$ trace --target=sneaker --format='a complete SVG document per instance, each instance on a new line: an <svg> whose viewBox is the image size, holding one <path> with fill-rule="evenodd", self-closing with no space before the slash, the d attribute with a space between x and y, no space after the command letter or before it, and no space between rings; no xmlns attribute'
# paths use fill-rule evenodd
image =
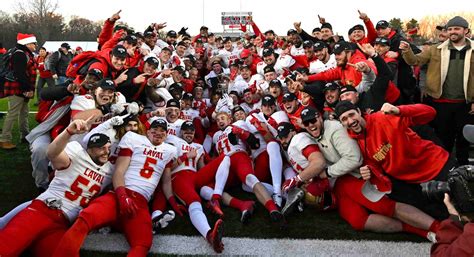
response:
<svg viewBox="0 0 474 257"><path fill-rule="evenodd" d="M288 193L287 199L285 205L282 210L282 212L284 216L288 216L290 214L294 211L295 207L297 207L299 203L300 203L304 196L304 192L302 189L298 188L292 188Z"/></svg>
<svg viewBox="0 0 474 257"><path fill-rule="evenodd" d="M220 219L216 221L216 222L213 229L209 231L206 237L206 238L208 242L212 247L216 253L220 253L224 250L224 246L222 242L223 232L223 221L224 220Z"/></svg>
<svg viewBox="0 0 474 257"><path fill-rule="evenodd" d="M429 231L427 234L427 239L434 244L435 243L437 243L436 236L437 235L433 232Z"/></svg>
<svg viewBox="0 0 474 257"><path fill-rule="evenodd" d="M209 208L213 213L217 215L221 218L225 217L224 216L224 214L222 210L221 209L219 200L215 199L212 199L208 201L207 208Z"/></svg>
<svg viewBox="0 0 474 257"><path fill-rule="evenodd" d="M152 220L153 232L153 234L157 234L160 229L163 229L167 227L170 223L170 222L174 220L175 216L175 212L172 210L169 210L165 211L156 217Z"/></svg>
<svg viewBox="0 0 474 257"><path fill-rule="evenodd" d="M281 194L277 194L275 192L272 196L272 198L275 204L280 208L282 207L282 198Z"/></svg>
<svg viewBox="0 0 474 257"><path fill-rule="evenodd" d="M282 213L278 210L273 210L275 211L271 211L270 214L271 221L275 224L277 224L280 228L281 229L285 229L286 227L286 221Z"/></svg>
<svg viewBox="0 0 474 257"><path fill-rule="evenodd" d="M10 142L0 142L0 148L2 149L9 150L17 148L15 147L17 146Z"/></svg>
<svg viewBox="0 0 474 257"><path fill-rule="evenodd" d="M241 223L246 224L252 215L255 207L255 202L253 201L245 201L245 205L246 205L244 209L241 214Z"/></svg>

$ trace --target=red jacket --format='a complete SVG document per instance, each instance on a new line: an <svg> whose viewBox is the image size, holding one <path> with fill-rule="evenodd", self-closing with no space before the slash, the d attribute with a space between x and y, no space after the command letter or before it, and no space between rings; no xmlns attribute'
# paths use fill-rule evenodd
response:
<svg viewBox="0 0 474 257"><path fill-rule="evenodd" d="M40 77L43 78L51 78L52 76L52 75L51 71L47 70L45 70L45 67L44 62L46 57L44 57L38 56L36 59L37 66L39 73Z"/></svg>
<svg viewBox="0 0 474 257"><path fill-rule="evenodd" d="M361 39L357 41L357 42L361 44L361 45L367 43L373 44L375 40L377 37L377 33L375 29L373 24L370 19L368 19L364 21L365 26L367 30L367 35L365 36ZM355 44L355 41L351 41L354 42Z"/></svg>
<svg viewBox="0 0 474 257"><path fill-rule="evenodd" d="M455 257L474 256L474 223L467 223L463 228L462 224L451 219L445 219L441 224L439 229L436 234L437 243L433 244L431 250L431 257L457 256Z"/></svg>
<svg viewBox="0 0 474 257"><path fill-rule="evenodd" d="M96 68L102 71L104 79L105 78L109 78L114 79L118 77L119 76L121 71L118 71L114 69L111 63L111 53L112 49L107 49L99 51L96 52L97 56L96 55L98 61L90 65L89 70Z"/></svg>
<svg viewBox="0 0 474 257"><path fill-rule="evenodd" d="M343 68L339 66L332 69L319 73L308 76L308 82L318 81L329 81L340 80L343 85L350 84L355 87L361 82L362 78L362 74L349 65L347 65ZM363 62L367 63L372 70L376 71L375 65L367 60L363 54L359 50L355 50L348 62L349 63L354 64L359 62Z"/></svg>
<svg viewBox="0 0 474 257"><path fill-rule="evenodd" d="M349 134L352 138L356 139L363 155L364 163L371 166L381 172L389 175L397 179L412 183L422 183L431 180L437 176L447 161L449 153L439 146L436 145L431 141L421 139L417 134L410 129L411 126L425 124L431 121L435 117L436 112L432 107L421 104L398 106L400 110L400 115L387 115L381 112L365 115L366 127L363 133L356 134L350 129Z"/></svg>
<svg viewBox="0 0 474 257"><path fill-rule="evenodd" d="M120 30L115 33L114 33L112 37L102 45L101 50L104 50L113 48L118 44L121 39L124 30ZM137 48L134 52L134 56L127 56L125 66L126 70L128 68L136 67L143 58L143 56Z"/></svg>
<svg viewBox="0 0 474 257"><path fill-rule="evenodd" d="M115 24L116 23L109 20L108 18L104 23L104 25L99 35L98 41L99 49L101 48L103 44L109 40L112 37L113 33L113 29Z"/></svg>

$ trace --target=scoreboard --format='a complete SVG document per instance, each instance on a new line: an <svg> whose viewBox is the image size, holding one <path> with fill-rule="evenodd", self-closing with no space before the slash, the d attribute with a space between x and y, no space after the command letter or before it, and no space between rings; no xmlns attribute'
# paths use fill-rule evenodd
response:
<svg viewBox="0 0 474 257"><path fill-rule="evenodd" d="M237 25L241 24L246 25L250 19L250 17L252 14L252 12L222 12L221 20L221 24L224 26L228 26Z"/></svg>

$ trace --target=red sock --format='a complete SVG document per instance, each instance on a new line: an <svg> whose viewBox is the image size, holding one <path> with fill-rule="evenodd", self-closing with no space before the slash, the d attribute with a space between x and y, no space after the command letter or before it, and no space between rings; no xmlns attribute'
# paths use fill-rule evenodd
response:
<svg viewBox="0 0 474 257"><path fill-rule="evenodd" d="M420 236L426 238L429 231L422 229L414 227L408 224L402 222L402 230L406 232L412 233Z"/></svg>
<svg viewBox="0 0 474 257"><path fill-rule="evenodd" d="M136 257L147 256L149 249L147 247L143 246L133 246L135 247L131 247L127 256L128 257Z"/></svg>
<svg viewBox="0 0 474 257"><path fill-rule="evenodd" d="M79 217L73 225L64 235L59 243L53 255L54 257L67 256L79 256L79 252L83 242L89 232L89 228L87 224L83 219Z"/></svg>
<svg viewBox="0 0 474 257"><path fill-rule="evenodd" d="M278 210L278 208L273 201L274 200L269 199L271 200L268 200L265 204L265 208L270 212L277 210Z"/></svg>
<svg viewBox="0 0 474 257"><path fill-rule="evenodd" d="M245 206L244 205L244 201L238 199L234 197L232 197L232 199L230 201L229 206L231 207L239 210L242 211Z"/></svg>
<svg viewBox="0 0 474 257"><path fill-rule="evenodd" d="M438 232L440 225L441 224L440 221L436 220L430 225L430 226L428 230L435 233Z"/></svg>

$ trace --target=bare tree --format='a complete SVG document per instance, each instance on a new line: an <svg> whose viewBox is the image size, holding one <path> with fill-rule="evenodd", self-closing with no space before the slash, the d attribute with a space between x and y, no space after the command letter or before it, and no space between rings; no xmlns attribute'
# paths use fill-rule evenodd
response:
<svg viewBox="0 0 474 257"><path fill-rule="evenodd" d="M47 0L29 0L25 1L17 1L16 6L17 12L20 13L30 13L35 16L39 18L40 20L44 19L48 17L48 14L56 12L56 11L58 7L58 3L57 1Z"/></svg>

